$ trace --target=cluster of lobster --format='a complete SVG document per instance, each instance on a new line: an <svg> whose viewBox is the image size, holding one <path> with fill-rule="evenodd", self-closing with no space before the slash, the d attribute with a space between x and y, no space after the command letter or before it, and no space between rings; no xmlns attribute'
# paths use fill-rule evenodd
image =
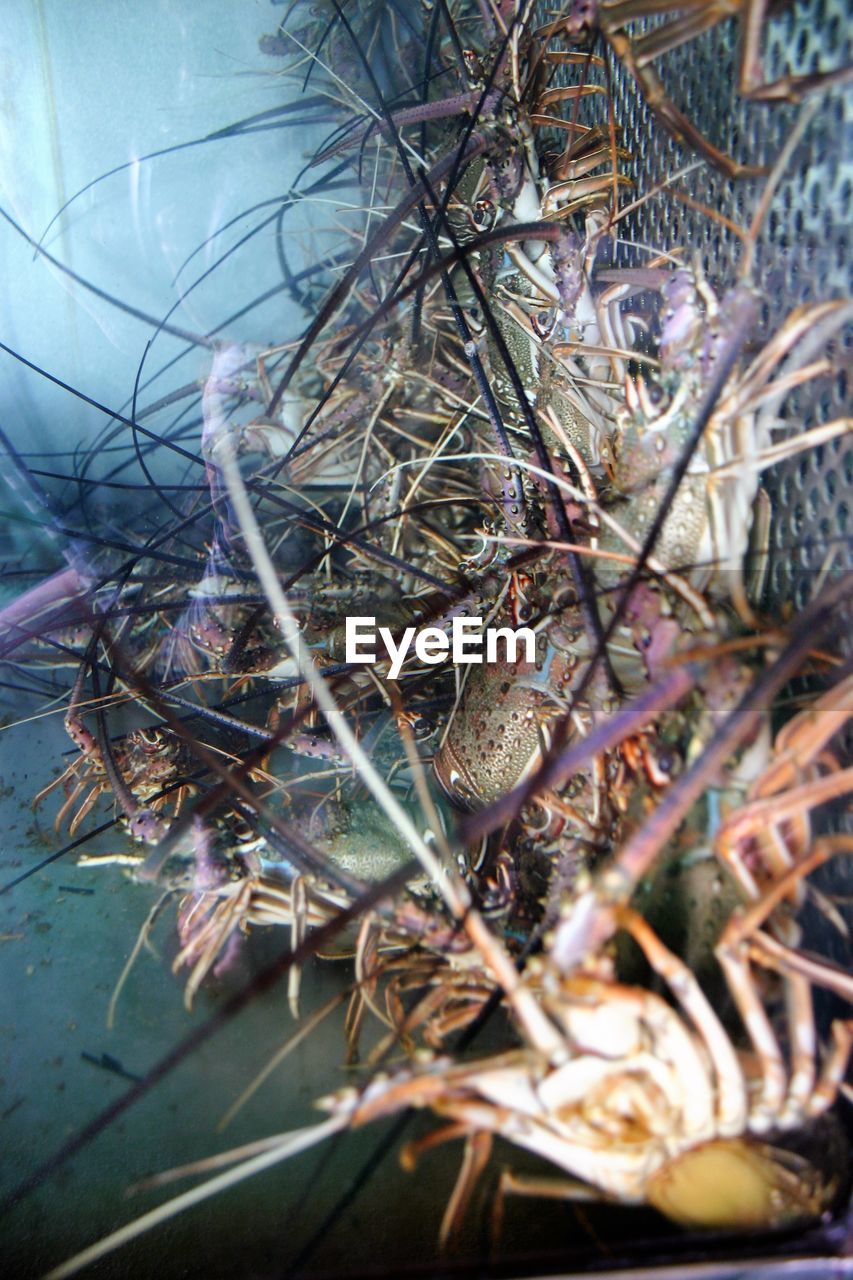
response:
<svg viewBox="0 0 853 1280"><path fill-rule="evenodd" d="M853 708L853 681L832 648L845 582L831 580L800 619L768 618L760 609L767 506L760 474L782 459L850 432L846 418L776 439L786 397L834 368L834 348L853 311L845 299L797 309L758 347L760 297L748 280L755 236L785 165L774 172L745 243L743 279L718 296L696 262L671 245L631 272L606 262L627 181L615 124L583 124L583 112L606 96L583 38L594 26L638 82L658 121L730 175L738 171L663 94L652 60L738 7L694 2L637 38L627 28L661 6L609 0L536 28L527 6L502 3L453 7L465 52L452 63L449 34L433 43L460 82L427 81L417 106L386 102L342 8L328 19L356 67L347 83L372 88L378 105L338 131L320 161L374 160L373 199L392 212L369 217L301 342L256 355L223 345L203 386L200 449L208 493L205 566L189 590L174 583L143 587L143 569L91 605L90 642L66 718L80 756L59 779L74 832L104 792L113 794L134 841L113 859L180 898L177 968L188 967L187 1002L255 926L285 924L301 957L319 926L323 950L356 956L348 1035L353 1059L367 1009L388 1029L370 1060L421 1047L419 1058L329 1099L317 1136L413 1106L432 1109L468 1147L441 1233L452 1236L495 1134L543 1157L572 1179L567 1192L653 1205L679 1223L759 1227L820 1214L845 1192L841 1178L796 1154L794 1137L835 1105L847 1071L853 1020L836 1017L823 1044L812 1009L815 987L853 1003L850 974L804 946L800 908L811 899L834 928L844 922L811 877L825 863L853 852L850 836L812 833L812 811L851 793L853 772L838 760L838 742ZM395 633L469 617L537 635L534 661L512 654L465 670L408 657L394 680L387 662L346 663L345 618L371 615ZM87 710L87 686L104 656L112 670L110 696L126 690L158 720L113 741ZM748 6L741 89L768 99L816 89L817 80L759 85L755 66L761 14ZM489 1012L507 1020L506 1051L474 1061L453 1056L454 1036L471 1037ZM809 677L802 707L772 736L773 704L794 677Z"/></svg>

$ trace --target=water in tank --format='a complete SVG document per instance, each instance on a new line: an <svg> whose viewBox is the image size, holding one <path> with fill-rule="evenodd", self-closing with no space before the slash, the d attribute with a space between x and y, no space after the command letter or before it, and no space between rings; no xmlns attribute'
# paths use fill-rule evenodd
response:
<svg viewBox="0 0 853 1280"><path fill-rule="evenodd" d="M849 939L850 495L850 17L838 2L587 0L552 7L512 0L205 0L140 4L7 0L2 9L0 404L2 513L0 790L6 833L0 856L0 1255L8 1276L34 1276L839 1275L849 1248L851 983Z"/></svg>

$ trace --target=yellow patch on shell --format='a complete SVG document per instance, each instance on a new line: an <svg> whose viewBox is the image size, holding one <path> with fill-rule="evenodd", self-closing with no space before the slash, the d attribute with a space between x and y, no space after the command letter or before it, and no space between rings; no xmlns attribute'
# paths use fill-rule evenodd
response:
<svg viewBox="0 0 853 1280"><path fill-rule="evenodd" d="M741 1140L715 1140L694 1148L667 1164L654 1175L647 1188L648 1202L672 1220L685 1227L712 1228L764 1228L817 1216L831 1193L810 1165L789 1153Z"/></svg>

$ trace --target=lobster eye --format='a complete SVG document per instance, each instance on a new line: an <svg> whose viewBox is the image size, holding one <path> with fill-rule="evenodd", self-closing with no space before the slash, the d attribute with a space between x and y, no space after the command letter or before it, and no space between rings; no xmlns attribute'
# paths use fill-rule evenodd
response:
<svg viewBox="0 0 853 1280"><path fill-rule="evenodd" d="M667 745L659 745L657 750L648 753L645 761L647 773L652 784L658 787L664 787L669 785L680 770L681 762L680 755L676 749Z"/></svg>
<svg viewBox="0 0 853 1280"><path fill-rule="evenodd" d="M556 311L552 309L543 310L531 313L531 325L536 335L543 341L550 337L556 325L557 315Z"/></svg>
<svg viewBox="0 0 853 1280"><path fill-rule="evenodd" d="M662 402L664 395L662 388L657 383L650 383L647 389L648 397L651 403L657 406Z"/></svg>
<svg viewBox="0 0 853 1280"><path fill-rule="evenodd" d="M482 65L475 51L471 49L462 49L462 56L466 72L470 80L475 82L481 79L483 75Z"/></svg>
<svg viewBox="0 0 853 1280"><path fill-rule="evenodd" d="M495 217L495 205L489 200L484 199L477 201L473 211L473 218L476 224L481 227L486 226L491 226Z"/></svg>

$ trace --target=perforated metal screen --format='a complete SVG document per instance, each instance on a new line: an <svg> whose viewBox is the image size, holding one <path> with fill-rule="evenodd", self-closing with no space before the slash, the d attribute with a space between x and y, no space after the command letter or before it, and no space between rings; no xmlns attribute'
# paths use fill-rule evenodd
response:
<svg viewBox="0 0 853 1280"><path fill-rule="evenodd" d="M784 175L758 239L753 280L766 300L761 336L773 333L794 307L850 293L850 239L853 212L853 91L837 86L812 96L818 108ZM853 465L853 444L848 437L777 465L764 479L773 504L767 602L774 607L790 601L799 607L810 597L822 572L853 568L849 523ZM732 19L654 64L670 95L714 145L742 163L772 167L803 108L802 104L751 102L735 92L740 22ZM767 78L837 70L853 62L853 21L844 0L804 0L769 18L764 27L764 67ZM742 255L741 240L722 223L664 193L643 204L626 221L625 238L655 249L700 251L705 269L718 291L735 282ZM625 166L643 193L684 167L692 158L658 124L630 77L617 69L613 77L614 114L632 158ZM835 351L835 375L817 379L788 397L783 413L793 432L849 413L850 336ZM677 186L695 200L743 227L748 226L762 189L762 179L729 180L706 164L699 164Z"/></svg>

